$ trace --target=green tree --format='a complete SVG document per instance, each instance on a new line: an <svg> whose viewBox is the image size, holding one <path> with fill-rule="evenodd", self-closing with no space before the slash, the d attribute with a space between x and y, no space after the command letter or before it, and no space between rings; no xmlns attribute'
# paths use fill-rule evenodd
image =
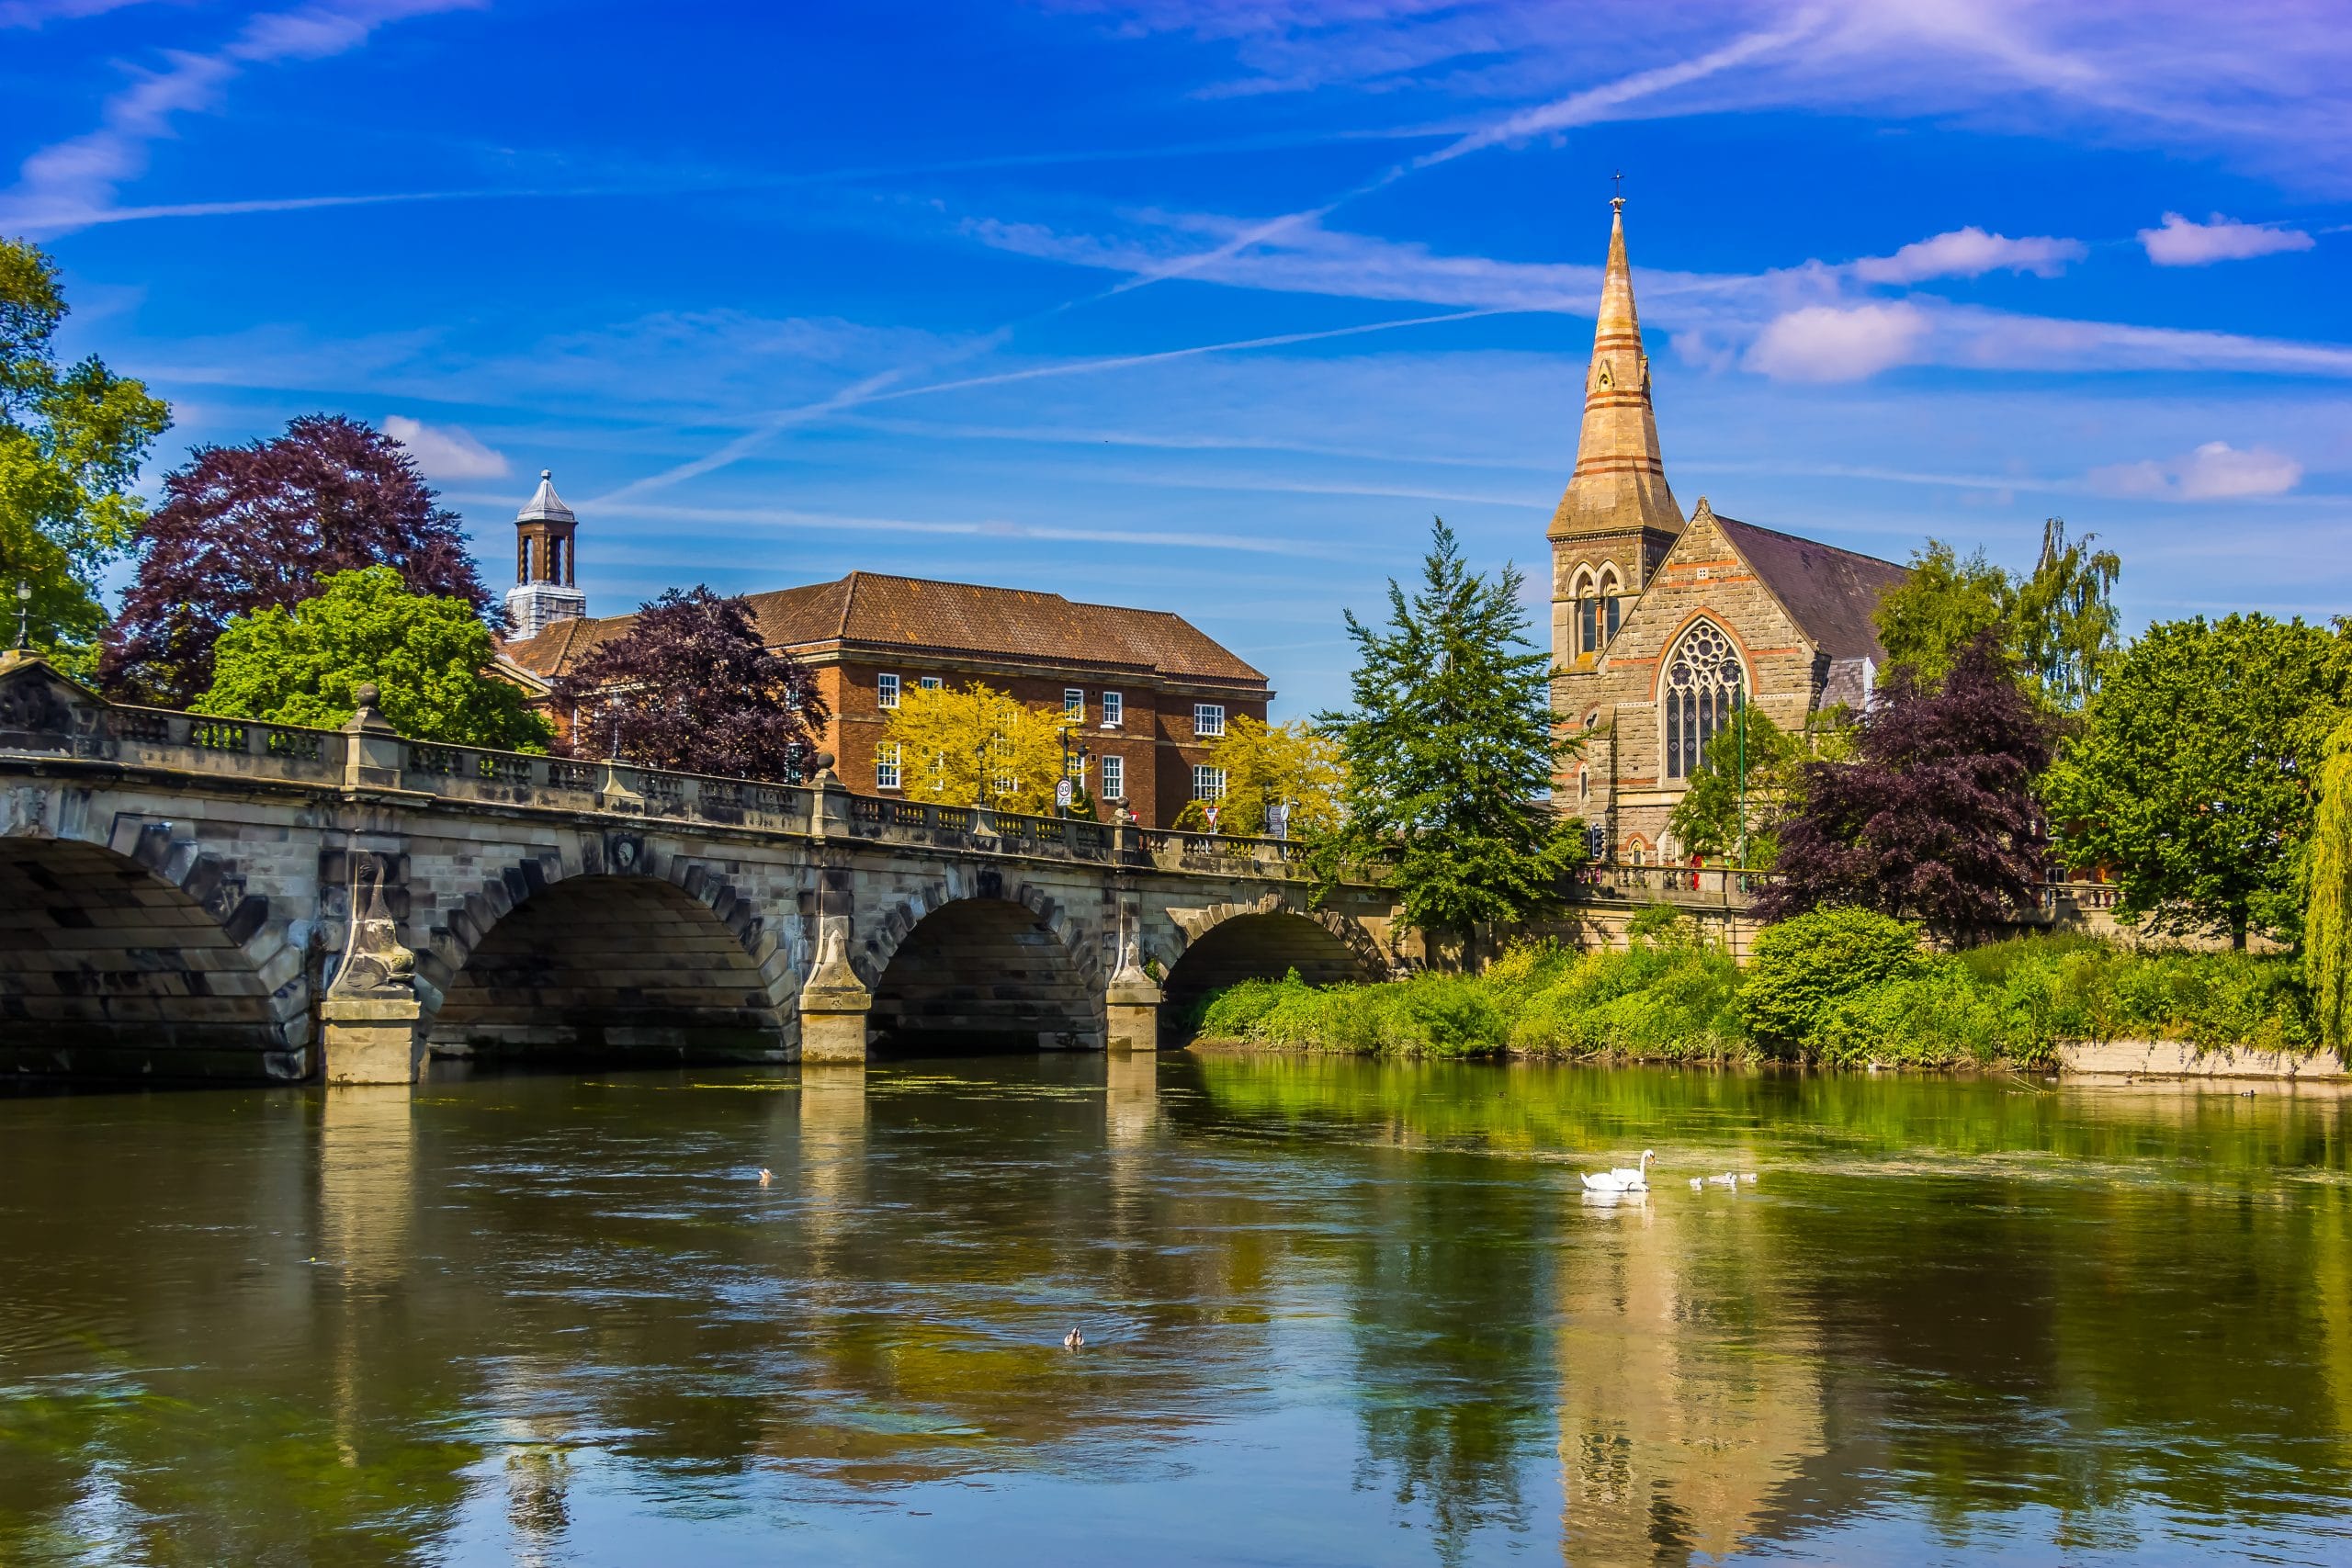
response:
<svg viewBox="0 0 2352 1568"><path fill-rule="evenodd" d="M2352 646L2343 633L2258 615L2234 615L2211 624L2199 618L2154 626L2114 662L2044 784L2044 796L2062 832L2061 852L2073 865L2110 867L2120 874L2120 912L2169 930L2222 923L2242 947L2249 930L2290 937L2301 924L2300 898L2325 747L2352 690Z"/></svg>
<svg viewBox="0 0 2352 1568"><path fill-rule="evenodd" d="M288 610L273 606L232 617L217 640L214 684L193 705L195 712L329 728L345 722L356 709L357 686L374 682L385 717L406 737L427 741L511 750L544 750L553 736L546 718L526 705L520 687L488 674L496 654L489 628L465 601L412 593L392 568L376 567L325 577L321 593Z"/></svg>
<svg viewBox="0 0 2352 1568"><path fill-rule="evenodd" d="M1328 832L1339 826L1344 766L1340 743L1300 720L1272 727L1247 715L1231 718L1224 737L1212 750L1209 761L1226 773L1226 790L1218 820L1221 832L1254 836L1266 831L1268 807L1286 802L1291 806L1289 832L1299 839Z"/></svg>
<svg viewBox="0 0 2352 1568"><path fill-rule="evenodd" d="M96 356L61 367L52 344L67 310L54 264L35 246L0 239L0 591L12 612L14 584L21 579L34 590L30 609L38 644L79 675L94 669L93 643L107 619L97 594L99 573L128 548L146 513L130 488L153 443L170 424L169 409L139 381L116 376Z"/></svg>
<svg viewBox="0 0 2352 1568"><path fill-rule="evenodd" d="M2322 1043L2341 1052L2352 1042L2352 720L2346 721L2328 738L2307 868L2307 891L2303 931L2305 969Z"/></svg>
<svg viewBox="0 0 2352 1568"><path fill-rule="evenodd" d="M1584 860L1581 823L1555 815L1545 799L1560 761L1576 745L1556 728L1550 705L1551 660L1529 646L1521 573L1508 564L1490 580L1467 570L1453 533L1438 521L1419 591L1410 596L1392 579L1386 626L1367 626L1350 612L1345 626L1360 654L1352 678L1353 711L1321 715L1318 725L1340 739L1346 767L1343 824L1321 840L1317 853L1327 873L1344 862L1385 858L1394 862L1393 884L1408 922L1419 929L1469 935L1479 922L1520 922L1557 906L1563 878Z"/></svg>
<svg viewBox="0 0 2352 1568"><path fill-rule="evenodd" d="M2110 598L2120 570L2120 558L2111 551L2094 550L2095 534L2069 542L2063 519L2049 518L2034 571L2017 585L2008 649L2048 705L2066 712L2078 711L2094 694L2120 650L2120 619Z"/></svg>
<svg viewBox="0 0 2352 1568"><path fill-rule="evenodd" d="M1736 856L1742 865L1769 870L1777 853L1776 822L1782 810L1799 795L1805 753L1799 740L1752 706L1743 705L1732 726L1717 733L1710 742L1700 769L1668 820L1675 841L1690 852L1709 857Z"/></svg>
<svg viewBox="0 0 2352 1568"><path fill-rule="evenodd" d="M1987 629L2006 628L2015 604L2015 590L2007 572L1979 550L1963 559L1945 542L1932 538L1912 557L1910 578L1883 595L1874 616L1890 666L1909 666L1922 682L1931 685L1940 681L1960 651Z"/></svg>
<svg viewBox="0 0 2352 1568"><path fill-rule="evenodd" d="M1978 551L1963 558L1943 541L1932 539L1913 556L1911 578L1882 597L1875 619L1891 666L1909 666L1925 687L1939 683L1961 651L1984 631L1998 629L2004 649L2045 706L2075 711L2089 698L2118 649L2118 619L2110 597L2121 566L2115 553L2093 549L2097 535L2068 540L2063 519L2047 519L2040 551L2031 572L2015 576Z"/></svg>

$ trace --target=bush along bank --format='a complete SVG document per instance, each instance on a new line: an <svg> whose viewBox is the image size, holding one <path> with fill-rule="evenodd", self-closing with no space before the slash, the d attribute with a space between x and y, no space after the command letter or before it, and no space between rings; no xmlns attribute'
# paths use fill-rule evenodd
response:
<svg viewBox="0 0 2352 1568"><path fill-rule="evenodd" d="M1666 908L1635 918L1628 952L1576 953L1549 942L1516 947L1476 976L1430 974L1384 984L1312 987L1297 978L1245 982L1208 997L1196 1017L1200 1037L1273 1047L1375 1055L1496 1055L1714 1063L1782 1061L1851 1066L2052 1066L2061 1043L2130 1039L2182 1041L2200 1049L2239 1045L2301 1054L2317 1043L2308 996L2295 961L2283 955L2128 950L2077 935L2030 935L1953 953L1928 950L1916 926L1858 909L1829 909L1796 917L1758 932L1746 972Z"/></svg>

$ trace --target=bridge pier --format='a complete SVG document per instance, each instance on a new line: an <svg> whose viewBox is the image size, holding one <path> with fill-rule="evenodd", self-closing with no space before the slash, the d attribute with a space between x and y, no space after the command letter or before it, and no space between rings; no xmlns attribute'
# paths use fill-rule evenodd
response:
<svg viewBox="0 0 2352 1568"><path fill-rule="evenodd" d="M331 995L322 1006L322 1050L324 1081L332 1086L410 1085L415 1083L424 1054L420 1020L422 1006L413 993Z"/></svg>
<svg viewBox="0 0 2352 1568"><path fill-rule="evenodd" d="M1122 966L1112 977L1103 995L1107 1049L1115 1055L1159 1050L1159 1014L1163 997L1159 987L1139 966L1131 944L1123 954Z"/></svg>
<svg viewBox="0 0 2352 1568"><path fill-rule="evenodd" d="M867 1026L874 998L847 961L843 919L828 917L820 942L819 961L799 995L800 1057L804 1063L864 1063L867 1057Z"/></svg>

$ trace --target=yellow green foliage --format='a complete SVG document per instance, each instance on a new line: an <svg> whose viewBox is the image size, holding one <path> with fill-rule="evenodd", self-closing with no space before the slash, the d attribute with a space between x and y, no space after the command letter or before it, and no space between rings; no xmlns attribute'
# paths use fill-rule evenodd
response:
<svg viewBox="0 0 2352 1568"><path fill-rule="evenodd" d="M953 805L985 804L998 810L1043 815L1054 811L1055 786L1063 770L1062 733L1072 725L1059 711L1023 705L1007 694L977 682L961 688L915 686L903 690L886 728L883 745L899 747L902 792L910 800Z"/></svg>
<svg viewBox="0 0 2352 1568"><path fill-rule="evenodd" d="M1266 830L1268 806L1291 802L1289 833L1299 838L1338 827L1344 770L1340 745L1301 720L1272 727L1246 715L1230 719L1225 736L1211 751L1210 762L1226 773L1226 792L1219 818L1220 832L1258 836Z"/></svg>

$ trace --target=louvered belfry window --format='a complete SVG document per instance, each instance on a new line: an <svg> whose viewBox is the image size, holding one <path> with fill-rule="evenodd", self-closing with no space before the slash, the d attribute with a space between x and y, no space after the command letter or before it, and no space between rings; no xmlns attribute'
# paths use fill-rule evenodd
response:
<svg viewBox="0 0 2352 1568"><path fill-rule="evenodd" d="M1744 680L1741 663L1726 635L1713 622L1702 620L1691 626L1676 647L1668 665L1664 713L1666 770L1668 779L1686 779L1700 770L1709 740L1727 726L1744 700Z"/></svg>

